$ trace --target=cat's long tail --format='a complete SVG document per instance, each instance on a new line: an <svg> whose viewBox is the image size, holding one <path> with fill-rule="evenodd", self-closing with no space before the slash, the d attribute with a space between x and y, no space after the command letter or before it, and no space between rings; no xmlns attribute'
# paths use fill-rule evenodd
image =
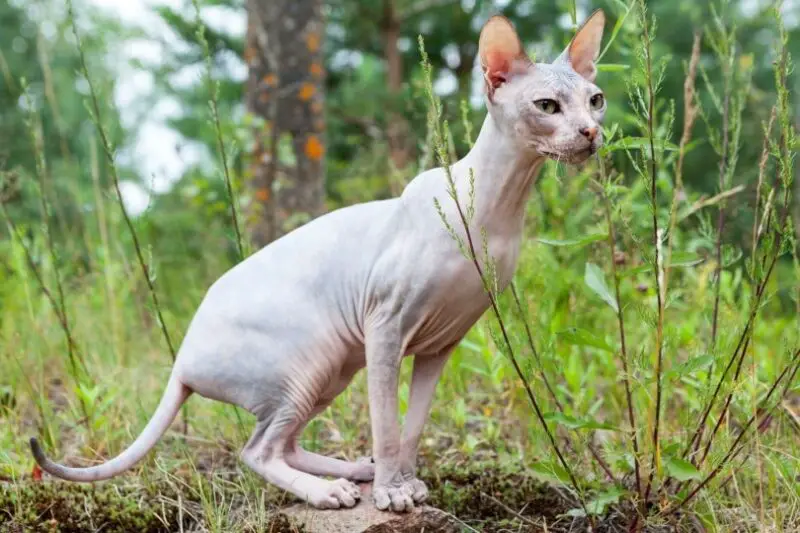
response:
<svg viewBox="0 0 800 533"><path fill-rule="evenodd" d="M46 457L39 443L36 438L31 438L30 443L32 452L37 462L43 470L55 476L65 480L87 482L109 479L131 468L145 456L167 430L177 415L181 407L192 391L179 381L173 373L168 383L159 405L154 414L143 431L130 447L116 457L103 464L86 468L72 468L55 463Z"/></svg>

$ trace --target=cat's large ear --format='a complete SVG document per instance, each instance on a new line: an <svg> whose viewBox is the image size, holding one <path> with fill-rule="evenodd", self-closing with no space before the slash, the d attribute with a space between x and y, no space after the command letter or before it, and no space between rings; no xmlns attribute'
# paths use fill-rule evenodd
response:
<svg viewBox="0 0 800 533"><path fill-rule="evenodd" d="M500 15L495 15L488 20L481 31L479 41L479 57L485 80L490 100L495 90L505 83L516 72L523 72L531 63L524 51L523 46L511 22L506 18Z"/></svg>
<svg viewBox="0 0 800 533"><path fill-rule="evenodd" d="M605 16L602 10L598 8L579 29L570 43L556 61L566 63L576 72L590 82L594 81L597 71L595 63L600 53L603 31L605 23Z"/></svg>

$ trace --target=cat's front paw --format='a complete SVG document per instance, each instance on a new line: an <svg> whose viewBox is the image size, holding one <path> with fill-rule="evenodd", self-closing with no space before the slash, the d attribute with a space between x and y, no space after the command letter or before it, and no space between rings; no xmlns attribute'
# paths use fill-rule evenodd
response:
<svg viewBox="0 0 800 533"><path fill-rule="evenodd" d="M390 510L396 512L407 512L413 510L414 506L414 489L410 483L403 482L380 485L376 485L373 489L373 500L375 505L378 510L385 511Z"/></svg>
<svg viewBox="0 0 800 533"><path fill-rule="evenodd" d="M378 510L389 510L397 512L411 511L416 503L423 503L428 498L428 489L424 482L418 479L412 464L401 462L398 464L378 464L376 470L376 476L373 491L373 500Z"/></svg>
<svg viewBox="0 0 800 533"><path fill-rule="evenodd" d="M411 493L412 498L415 503L422 503L427 500L429 493L428 489L425 483L421 480L415 477L406 482L412 492Z"/></svg>

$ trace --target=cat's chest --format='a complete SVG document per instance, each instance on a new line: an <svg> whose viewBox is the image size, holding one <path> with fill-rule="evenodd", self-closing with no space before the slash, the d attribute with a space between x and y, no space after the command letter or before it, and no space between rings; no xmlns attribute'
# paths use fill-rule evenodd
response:
<svg viewBox="0 0 800 533"><path fill-rule="evenodd" d="M460 340L490 306L490 301L484 283L472 259L461 255L439 262L440 268L425 290L425 294L417 310L413 338L411 345L414 352L437 352ZM482 275L493 292L500 292L507 286L513 276L519 253L519 241L489 238L485 242L488 247L488 260L483 240L473 244ZM469 254L469 244L465 243Z"/></svg>

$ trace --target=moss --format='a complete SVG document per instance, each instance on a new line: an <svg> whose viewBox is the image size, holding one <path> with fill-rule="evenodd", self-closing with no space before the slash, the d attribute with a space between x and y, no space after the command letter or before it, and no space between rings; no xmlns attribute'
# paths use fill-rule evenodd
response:
<svg viewBox="0 0 800 533"><path fill-rule="evenodd" d="M0 526L7 519L6 527L13 530L40 532L83 532L101 529L107 532L121 532L136 531L145 533L166 531L165 524L177 524L177 508L159 503L159 493L138 487L132 488L112 484L90 485L55 482L32 482L0 487Z"/></svg>
<svg viewBox="0 0 800 533"><path fill-rule="evenodd" d="M27 482L14 485L0 485L0 532L16 533L20 532L74 533L101 530L105 533L165 533L180 530L180 516L176 505L177 495L173 486L163 483L150 487L123 485L115 482L92 485L61 482ZM257 530L271 533L301 533L300 529L284 516L278 514ZM190 513L183 513L183 527L189 531L195 525ZM186 506L197 505L184 494L182 498ZM257 531L250 526L241 525L243 532Z"/></svg>
<svg viewBox="0 0 800 533"><path fill-rule="evenodd" d="M423 468L420 474L431 489L431 504L447 511L465 521L481 521L492 529L507 526L514 517L508 509L537 520L546 519L550 524L560 515L572 508L552 487L538 480L524 471L495 463L491 464L473 464L468 467L452 465L444 465L435 469Z"/></svg>

